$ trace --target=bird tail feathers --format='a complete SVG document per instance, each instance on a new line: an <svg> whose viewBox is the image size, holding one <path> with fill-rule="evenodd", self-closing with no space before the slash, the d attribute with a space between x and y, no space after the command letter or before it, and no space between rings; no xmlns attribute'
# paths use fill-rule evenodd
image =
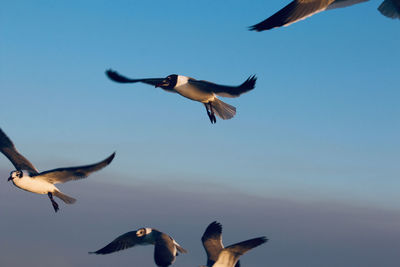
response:
<svg viewBox="0 0 400 267"><path fill-rule="evenodd" d="M173 242L178 252L182 254L187 253L187 251L182 247L174 240L173 241ZM178 256L178 253L177 254Z"/></svg>
<svg viewBox="0 0 400 267"><path fill-rule="evenodd" d="M57 197L67 204L72 204L76 202L76 199L73 198L64 194L59 191L56 191L52 194Z"/></svg>
<svg viewBox="0 0 400 267"><path fill-rule="evenodd" d="M214 111L217 116L224 120L230 119L234 117L236 113L236 108L216 98L211 102L210 103Z"/></svg>

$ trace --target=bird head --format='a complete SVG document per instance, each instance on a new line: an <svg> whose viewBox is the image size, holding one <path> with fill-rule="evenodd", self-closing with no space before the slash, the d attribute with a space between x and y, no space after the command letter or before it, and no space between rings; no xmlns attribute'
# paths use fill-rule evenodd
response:
<svg viewBox="0 0 400 267"><path fill-rule="evenodd" d="M152 231L152 229L150 228L141 228L136 231L136 236L140 238L145 236L151 233Z"/></svg>
<svg viewBox="0 0 400 267"><path fill-rule="evenodd" d="M156 88L159 87L166 89L171 89L175 87L177 83L178 77L178 75L174 74L167 76L162 82L155 85Z"/></svg>
<svg viewBox="0 0 400 267"><path fill-rule="evenodd" d="M16 178L22 178L23 174L23 172L19 170L14 170L16 171L12 171L10 174L10 175L8 179L8 181L14 180Z"/></svg>

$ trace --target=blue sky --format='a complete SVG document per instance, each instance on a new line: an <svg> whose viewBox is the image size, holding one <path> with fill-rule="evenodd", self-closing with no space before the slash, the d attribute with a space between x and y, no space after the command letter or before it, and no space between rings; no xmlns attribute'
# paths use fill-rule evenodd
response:
<svg viewBox="0 0 400 267"><path fill-rule="evenodd" d="M3 1L0 13L0 85L2 104L0 108L1 127L14 141L18 149L42 171L56 167L97 162L116 150L118 156L107 169L109 176L90 177L91 181L133 187L145 185L161 186L182 192L237 192L254 197L276 198L299 203L331 203L399 212L400 199L398 195L400 167L398 163L400 147L399 67L400 53L399 21L385 18L376 10L381 1L371 1L348 8L328 11L287 27L260 33L247 31L247 27L264 19L285 5L289 1L229 1L208 1L54 1ZM256 89L236 99L222 99L238 108L236 117L228 121L218 120L216 125L211 125L202 105L144 84L122 85L109 81L103 73L110 67L130 77L162 77L175 73L224 84L238 84L254 73L258 77ZM12 170L11 164L4 157L0 162L2 170ZM12 187L5 183L9 171L3 174L3 187Z"/></svg>

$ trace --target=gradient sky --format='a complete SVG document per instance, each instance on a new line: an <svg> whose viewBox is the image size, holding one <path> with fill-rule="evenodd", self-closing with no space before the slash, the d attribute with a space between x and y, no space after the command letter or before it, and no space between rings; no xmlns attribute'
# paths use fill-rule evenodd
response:
<svg viewBox="0 0 400 267"><path fill-rule="evenodd" d="M45 220L57 234L67 229L65 221L81 221L82 232L62 233L62 253L56 252L67 266L78 266L78 261L67 261L77 251L74 242L85 252L97 248L121 233L151 224L189 244L197 242L208 223L218 218L226 229L228 243L262 235L273 236L270 242L246 256L247 266L259 266L264 254L273 266L331 266L360 266L387 261L384 266L397 266L400 237L398 230L400 210L400 178L399 104L400 21L385 18L376 9L382 1L371 1L344 9L328 11L287 27L260 33L247 31L246 27L261 21L289 2L285 0L267 1L217 1L12 1L5 0L0 10L0 125L15 143L18 149L41 170L97 162L116 150L116 160L101 174L95 174L84 182L90 193L86 196L78 183L60 185L61 189L79 200L74 206L61 205L61 212L55 216L46 197L27 194L7 184L6 179L13 167L5 157L0 157L2 203L1 211L9 220L4 221L2 251L13 251L13 247L28 250L40 238L46 248L54 246L54 237L41 231L31 235L22 234L16 229L20 221ZM224 84L240 84L252 73L258 76L256 89L236 99L222 99L238 108L234 119L211 125L202 105L144 84L123 85L110 82L103 73L110 67L130 77L162 77L175 73ZM203 249L199 246L177 261L176 266L203 265ZM132 207L148 210L139 220L134 214L136 210L118 208L120 200L142 202ZM87 224L97 222L90 216L92 208L107 218L101 226L91 229ZM153 202L162 201L162 196L174 201L169 203L174 218ZM236 200L241 202L249 218L236 221ZM226 209L219 214L201 204L203 200ZM104 193L116 209L97 204ZM99 266L97 261L85 254L82 259L86 266ZM120 197L118 189L139 193L140 197ZM41 255L35 251L31 259L32 266L40 266ZM135 251L122 254L127 263L136 260ZM319 251L317 255L302 247L302 241ZM10 252L0 256L5 263L14 258ZM337 224L336 234L320 235ZM337 253L349 261L331 262ZM373 242L379 251L374 253L370 251ZM177 224L190 235L179 233ZM183 203L196 203L191 210ZM300 235L293 234L299 222ZM348 241L344 250L342 240ZM201 213L201 219L192 218Z"/></svg>

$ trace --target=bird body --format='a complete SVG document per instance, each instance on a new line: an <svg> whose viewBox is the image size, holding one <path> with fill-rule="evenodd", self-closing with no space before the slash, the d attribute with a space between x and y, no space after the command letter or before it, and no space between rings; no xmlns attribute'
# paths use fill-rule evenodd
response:
<svg viewBox="0 0 400 267"><path fill-rule="evenodd" d="M23 174L21 178L17 178L17 175L14 170L14 178L13 175L13 171L11 174L13 184L17 187L23 190L34 193L39 194L48 194L48 192L52 192L59 191L54 185L43 179L41 179L37 177L31 177L28 172L23 172Z"/></svg>
<svg viewBox="0 0 400 267"><path fill-rule="evenodd" d="M179 94L189 99L203 103L209 103L209 102L214 100L216 96L215 95L214 93L207 91L203 90L200 88L193 86L189 83L190 80L194 80L195 79L186 76L180 75L178 75L177 82L177 83L174 88L175 91Z"/></svg>
<svg viewBox="0 0 400 267"><path fill-rule="evenodd" d="M166 91L180 94L182 96L191 100L203 103L205 107L211 123L216 123L216 115L224 120L233 118L236 113L236 108L218 99L217 96L230 97L237 97L244 93L254 89L256 80L257 79L254 75L248 78L245 82L238 86L229 86L221 85L202 80L197 80L193 78L182 75L172 74L164 78L134 79L127 78L112 70L107 70L106 75L113 81L120 83L134 83L141 82L159 87Z"/></svg>
<svg viewBox="0 0 400 267"><path fill-rule="evenodd" d="M141 228L135 231L128 232L118 237L110 243L101 249L94 252L89 252L89 254L108 254L132 247L138 245L154 245L154 260L157 266L162 267L166 267L171 265L175 260L178 253L187 253L187 251L180 246L173 238L166 234L154 228Z"/></svg>

